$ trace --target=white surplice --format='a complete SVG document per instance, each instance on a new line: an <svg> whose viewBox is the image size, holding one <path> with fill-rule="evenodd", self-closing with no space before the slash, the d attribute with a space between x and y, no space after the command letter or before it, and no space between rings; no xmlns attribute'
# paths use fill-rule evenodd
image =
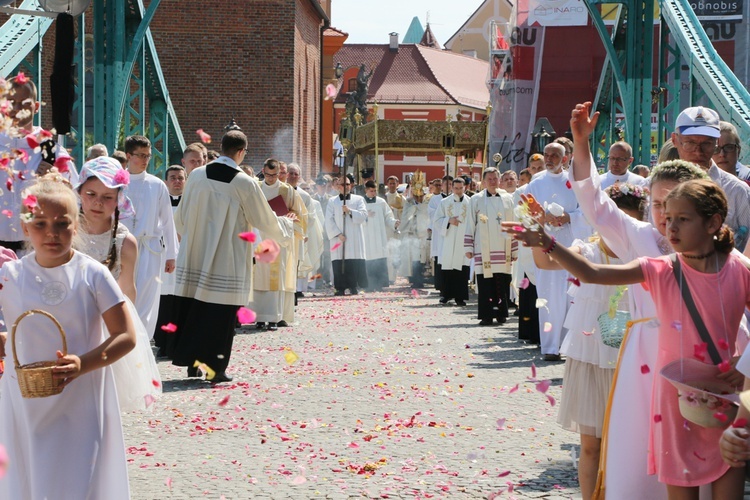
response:
<svg viewBox="0 0 750 500"><path fill-rule="evenodd" d="M388 232L395 230L396 217L388 204L383 198L375 197L373 203L368 203L366 198L365 203L368 213L368 218L364 228L365 245L367 260L383 259L389 257L388 253Z"/></svg>
<svg viewBox="0 0 750 500"><path fill-rule="evenodd" d="M427 240L430 221L427 202L418 203L412 198L408 198L402 214L403 219L399 228L402 234L402 246L404 257L408 264L408 272L407 276L411 276L411 263L417 261L427 265L429 261L430 241Z"/></svg>
<svg viewBox="0 0 750 500"><path fill-rule="evenodd" d="M464 243L466 226L469 215L470 199L466 194L459 199L453 194L442 200L437 210L433 225L433 239L436 232L441 233L443 237L442 250L438 260L443 270L461 270L465 266L469 267L469 259L465 256ZM448 223L452 217L457 217L459 222L458 226Z"/></svg>
<svg viewBox="0 0 750 500"><path fill-rule="evenodd" d="M299 255L307 227L307 211L301 198L297 191L289 185L276 180L273 184L269 185L264 181L260 181L260 187L266 199L270 201L279 196L283 199L288 210L297 214L297 220L294 225L295 233L295 241L290 245L285 245L280 240L280 253L273 263L256 262L254 269L254 292L253 301L250 307L257 313L257 321L276 323L283 320L290 324L294 321L294 296L297 284L297 270Z"/></svg>
<svg viewBox="0 0 750 500"><path fill-rule="evenodd" d="M568 171L562 171L556 174L544 171L534 177L529 184L526 192L534 197L542 205L555 203L561 206L570 217L570 222L560 227L546 226L547 232L556 238L558 244L569 247L575 239L586 239L590 234L590 229L580 212L575 195L568 185ZM570 302L567 293L569 273L563 270L549 270L537 269L536 273L538 298L546 300L545 306L539 308L539 319L542 354L558 354L564 335L564 322Z"/></svg>
<svg viewBox="0 0 750 500"><path fill-rule="evenodd" d="M475 272L489 278L494 274L511 274L512 257L518 245L502 229L502 222L514 220L514 205L512 196L503 190L497 190L495 195L491 195L486 189L470 197L470 207L465 232L464 251L474 253Z"/></svg>
<svg viewBox="0 0 750 500"><path fill-rule="evenodd" d="M130 173L130 182L123 192L131 199L135 212L135 216L121 221L138 240L138 256L135 273L135 283L137 291L135 306L146 329L152 338L157 320L161 285L159 276L165 260L176 259L178 246L170 197L166 186L162 180L144 171L138 174Z"/></svg>
<svg viewBox="0 0 750 500"><path fill-rule="evenodd" d="M367 209L364 200L361 196L350 194L345 202L351 213L345 217L343 213L343 201L341 196L329 199L326 214L326 230L331 246L331 260L354 259L367 259L365 247L364 225L367 221ZM343 244L338 238L339 234L344 234L346 240Z"/></svg>
<svg viewBox="0 0 750 500"><path fill-rule="evenodd" d="M434 225L435 217L439 207L442 202L447 196L442 194L434 195L429 199L428 206L428 213L430 220L430 226L429 228L432 232L430 246L430 257L432 258L437 257L439 263L443 244L443 233L435 228Z"/></svg>

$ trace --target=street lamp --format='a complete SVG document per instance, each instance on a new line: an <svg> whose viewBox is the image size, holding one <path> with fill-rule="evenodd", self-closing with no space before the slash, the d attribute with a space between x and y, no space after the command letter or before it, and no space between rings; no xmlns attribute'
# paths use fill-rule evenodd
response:
<svg viewBox="0 0 750 500"><path fill-rule="evenodd" d="M556 133L546 116L538 119L534 127L534 131L532 135L532 153L542 153L545 147L553 141L556 137Z"/></svg>
<svg viewBox="0 0 750 500"><path fill-rule="evenodd" d="M337 79L340 79L343 75L344 72L343 67L341 62L337 62L336 66L334 68L334 74Z"/></svg>

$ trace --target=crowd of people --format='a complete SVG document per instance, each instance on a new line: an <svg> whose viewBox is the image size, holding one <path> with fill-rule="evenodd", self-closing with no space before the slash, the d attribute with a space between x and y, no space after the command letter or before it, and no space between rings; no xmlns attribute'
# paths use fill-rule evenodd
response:
<svg viewBox="0 0 750 500"><path fill-rule="evenodd" d="M519 173L484 167L480 179L449 175L430 181L418 170L402 185L397 177L387 177L382 194L371 170L361 171L361 184L350 174L304 180L301 166L269 157L257 172L243 165L249 142L240 129L227 130L216 153L197 142L186 147L181 164L166 167L163 180L147 172L153 154L147 137L131 136L111 156L104 145L92 146L79 170L50 133L32 124L39 106L33 81L17 77L8 81L0 97L7 114L0 124L1 182L4 186L0 224L0 306L17 339L18 357L28 362L56 356L49 372L63 395L55 398L24 399L16 379L24 374L9 364L0 382L0 441L15 458L0 486L1 498L54 498L60 484L70 485L70 498L128 498L127 472L118 410L145 409L159 396L161 383L151 343L160 357L214 383L228 382L235 328L243 323L271 332L294 324L296 303L312 290L330 287L335 296L382 292L403 279L416 291L432 283L442 305L467 306L471 288L476 291L478 325L488 327L518 315L518 339L538 345L546 362L566 361L558 422L581 437L579 476L583 498L699 498L698 487L711 484L714 498L742 498L743 466L750 457L749 410L742 405L734 417L739 390L750 389L750 355L742 355L749 341L745 311L750 298L750 259L744 256L750 225L750 170L738 161L742 146L737 130L707 106L683 110L656 167L633 166L633 148L623 140L610 145L606 173L598 172L588 145L598 117L585 102L572 110L571 135L546 145ZM68 349L60 348L55 325L40 314L23 315L40 310L53 315L65 331ZM687 407L713 411L708 421L700 421Z"/></svg>

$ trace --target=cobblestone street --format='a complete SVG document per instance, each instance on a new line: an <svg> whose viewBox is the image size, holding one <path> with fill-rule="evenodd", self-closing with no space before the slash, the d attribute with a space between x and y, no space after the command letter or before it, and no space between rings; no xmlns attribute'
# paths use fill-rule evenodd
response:
<svg viewBox="0 0 750 500"><path fill-rule="evenodd" d="M562 430L555 422L564 364L543 362L538 350L515 339L516 317L503 326L478 327L474 301L466 308L438 306L435 293L415 297L406 289L391 288L390 292L354 297L335 298L317 293L299 303L296 325L273 332L259 332L252 328L239 329L229 370L235 381L214 387L205 382L185 379L185 370L160 361L165 393L148 412L128 414L123 418L132 494L134 499L205 498L568 498L579 496L573 457L578 450L577 435ZM531 379L534 362L540 387ZM543 380L552 382L546 394Z"/></svg>

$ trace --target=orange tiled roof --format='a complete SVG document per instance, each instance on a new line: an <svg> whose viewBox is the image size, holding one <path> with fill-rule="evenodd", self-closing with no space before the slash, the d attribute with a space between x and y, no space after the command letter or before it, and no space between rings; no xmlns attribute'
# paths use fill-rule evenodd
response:
<svg viewBox="0 0 750 500"><path fill-rule="evenodd" d="M336 61L341 62L344 70L365 63L368 72L372 65L377 65L370 80L368 92L368 101L389 104L457 104L484 110L489 99L489 92L485 83L488 71L488 62L464 55L414 44L400 45L398 52L391 52L388 45L370 44L345 44L336 56ZM346 89L336 97L336 103L345 103L347 98ZM342 79L340 86L345 85Z"/></svg>

